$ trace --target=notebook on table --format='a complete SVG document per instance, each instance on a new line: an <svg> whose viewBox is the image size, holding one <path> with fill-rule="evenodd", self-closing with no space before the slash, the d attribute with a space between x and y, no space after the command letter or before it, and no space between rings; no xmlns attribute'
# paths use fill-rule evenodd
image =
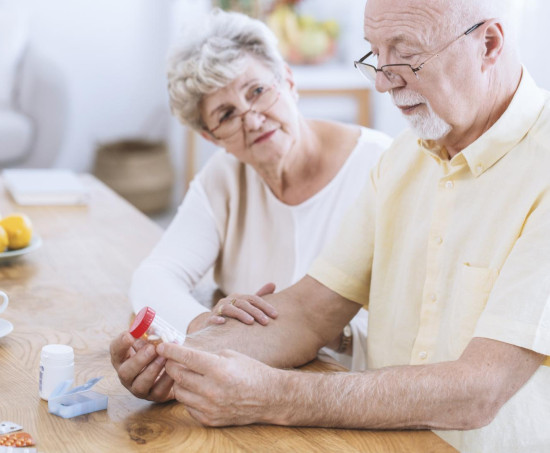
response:
<svg viewBox="0 0 550 453"><path fill-rule="evenodd" d="M73 171L61 169L7 169L2 171L2 178L6 188L17 204L29 206L36 205L83 205L88 203L90 198L90 192L79 179Z"/></svg>

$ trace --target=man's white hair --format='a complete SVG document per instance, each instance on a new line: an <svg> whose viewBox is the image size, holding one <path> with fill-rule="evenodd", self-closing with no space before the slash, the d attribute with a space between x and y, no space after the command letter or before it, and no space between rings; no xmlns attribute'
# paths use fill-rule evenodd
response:
<svg viewBox="0 0 550 453"><path fill-rule="evenodd" d="M264 23L239 13L230 13L215 9L206 16L206 20L199 21L194 29L188 30L173 47L170 53L167 72L170 103L173 114L182 122L197 130L203 129L204 125L200 112L200 105L204 96L228 85L245 70L246 56L252 56L272 70L276 77L282 77L284 69L284 62L278 50L276 37Z"/></svg>
<svg viewBox="0 0 550 453"><path fill-rule="evenodd" d="M521 13L521 0L444 0L446 11L445 16L448 21L445 25L446 30L457 36L465 31L471 26L481 21L495 18L501 21L512 47L516 48L518 19Z"/></svg>

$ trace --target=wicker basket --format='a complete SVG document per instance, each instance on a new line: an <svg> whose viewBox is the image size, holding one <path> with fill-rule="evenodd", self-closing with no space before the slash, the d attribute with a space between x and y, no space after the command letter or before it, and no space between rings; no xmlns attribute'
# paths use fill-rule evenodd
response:
<svg viewBox="0 0 550 453"><path fill-rule="evenodd" d="M149 214L160 212L169 208L174 184L174 174L168 151L164 142L154 142L142 140L124 140L102 145L97 148L93 171L94 175L144 213Z"/></svg>

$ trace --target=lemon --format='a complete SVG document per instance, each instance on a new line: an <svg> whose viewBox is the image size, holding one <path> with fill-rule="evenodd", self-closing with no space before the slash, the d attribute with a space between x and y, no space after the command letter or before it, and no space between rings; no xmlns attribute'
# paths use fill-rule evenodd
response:
<svg viewBox="0 0 550 453"><path fill-rule="evenodd" d="M26 215L14 213L0 220L0 227L3 227L8 237L8 248L14 250L23 248L29 245L32 237L32 225L30 220Z"/></svg>
<svg viewBox="0 0 550 453"><path fill-rule="evenodd" d="M8 242L9 244L7 233L4 228L0 226L0 253L4 252L8 247Z"/></svg>

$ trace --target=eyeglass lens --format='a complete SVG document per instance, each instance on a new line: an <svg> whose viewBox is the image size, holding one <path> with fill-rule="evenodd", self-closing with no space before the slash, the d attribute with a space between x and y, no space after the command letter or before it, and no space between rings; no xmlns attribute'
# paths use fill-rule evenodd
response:
<svg viewBox="0 0 550 453"><path fill-rule="evenodd" d="M263 113L270 109L276 102L279 96L279 91L275 89L275 85L264 89L253 99L248 110L239 114L233 114L229 117L225 119L216 127L212 130L218 138L223 139L227 138L238 132L242 127L245 115L252 111L259 113Z"/></svg>
<svg viewBox="0 0 550 453"><path fill-rule="evenodd" d="M414 71L410 65L406 64L395 64L382 67L380 69L388 79L388 80L393 81L411 72L414 74ZM374 55L368 58L367 62L357 63L356 66L362 75L373 82L376 82L377 70L377 59Z"/></svg>

